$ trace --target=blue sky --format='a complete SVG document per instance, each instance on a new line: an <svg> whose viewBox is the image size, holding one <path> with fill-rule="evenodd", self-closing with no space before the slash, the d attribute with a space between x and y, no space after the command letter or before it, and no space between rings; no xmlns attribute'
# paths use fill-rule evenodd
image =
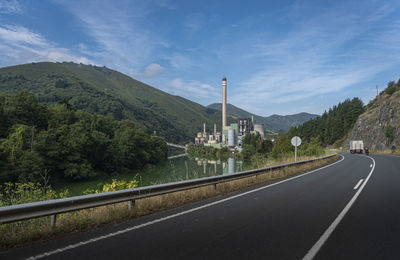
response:
<svg viewBox="0 0 400 260"><path fill-rule="evenodd" d="M346 98L359 97L366 103L376 95L376 84L382 90L390 80L398 80L400 73L400 1L367 0L363 1L224 1L193 0L179 1L158 0L126 1L42 0L38 1L0 0L0 67L40 61L67 61L104 66L117 70L169 93L187 98L204 105L221 101L221 80L225 75L228 79L228 102L259 115L284 114L307 112L319 114Z"/></svg>

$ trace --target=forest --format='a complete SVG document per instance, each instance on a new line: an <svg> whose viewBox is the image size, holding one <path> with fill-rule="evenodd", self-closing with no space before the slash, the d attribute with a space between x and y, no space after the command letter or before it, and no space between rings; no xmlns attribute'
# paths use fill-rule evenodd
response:
<svg viewBox="0 0 400 260"><path fill-rule="evenodd" d="M166 160L168 150L164 139L138 127L130 120L117 121L109 116L94 114L84 111L75 109L65 99L54 105L41 104L33 95L27 92L21 92L14 95L0 95L0 183L11 182L38 182L46 186L57 181L76 181L92 178L102 174L111 174L139 170L147 164L157 164Z"/></svg>
<svg viewBox="0 0 400 260"><path fill-rule="evenodd" d="M324 146L342 143L349 130L352 129L360 114L364 113L364 105L360 98L353 98L352 100L348 99L344 101L324 112L322 116L311 120L298 127L291 128L288 133L299 136L307 142L313 140Z"/></svg>

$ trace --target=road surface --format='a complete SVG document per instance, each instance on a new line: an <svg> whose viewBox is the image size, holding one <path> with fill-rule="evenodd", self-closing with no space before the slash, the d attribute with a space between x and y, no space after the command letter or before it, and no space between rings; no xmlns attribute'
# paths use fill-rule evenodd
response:
<svg viewBox="0 0 400 260"><path fill-rule="evenodd" d="M75 259L264 259L400 259L400 157L379 155L370 156L343 154L343 159L328 167L271 184L257 186L234 193L118 224L86 232L72 234L50 241L36 244L0 254L0 259Z"/></svg>

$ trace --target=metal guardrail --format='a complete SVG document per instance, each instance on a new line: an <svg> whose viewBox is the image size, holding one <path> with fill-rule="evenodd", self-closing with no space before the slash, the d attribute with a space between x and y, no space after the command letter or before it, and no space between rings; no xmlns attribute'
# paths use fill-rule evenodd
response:
<svg viewBox="0 0 400 260"><path fill-rule="evenodd" d="M47 216L52 216L50 225L54 226L57 213L58 214L101 206L125 202L129 202L127 207L131 208L135 200L164 194L191 189L211 185L215 186L219 183L235 180L261 174L264 172L289 166L297 165L315 161L330 158L336 154L315 159L257 169L245 171L224 175L208 177L178 182L143 187L89 195L78 196L66 198L15 205L0 207L0 224L8 223L23 220Z"/></svg>

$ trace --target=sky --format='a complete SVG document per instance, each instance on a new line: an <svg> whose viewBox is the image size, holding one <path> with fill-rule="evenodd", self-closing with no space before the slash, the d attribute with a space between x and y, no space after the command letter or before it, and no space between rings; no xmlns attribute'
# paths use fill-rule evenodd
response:
<svg viewBox="0 0 400 260"><path fill-rule="evenodd" d="M272 1L158 0L95 0L91 1L81 0L0 0L0 67L43 61L61 62L65 61L103 66L122 72L136 79L174 95L178 95L204 105L222 101L221 78L228 77L228 102L250 112L263 116L274 114L284 115L304 112L320 114L347 98L359 97L367 104L376 95L376 86L382 91L390 80L397 80L400 76L400 1L369 0L357 1L321 1L291 0Z"/></svg>

